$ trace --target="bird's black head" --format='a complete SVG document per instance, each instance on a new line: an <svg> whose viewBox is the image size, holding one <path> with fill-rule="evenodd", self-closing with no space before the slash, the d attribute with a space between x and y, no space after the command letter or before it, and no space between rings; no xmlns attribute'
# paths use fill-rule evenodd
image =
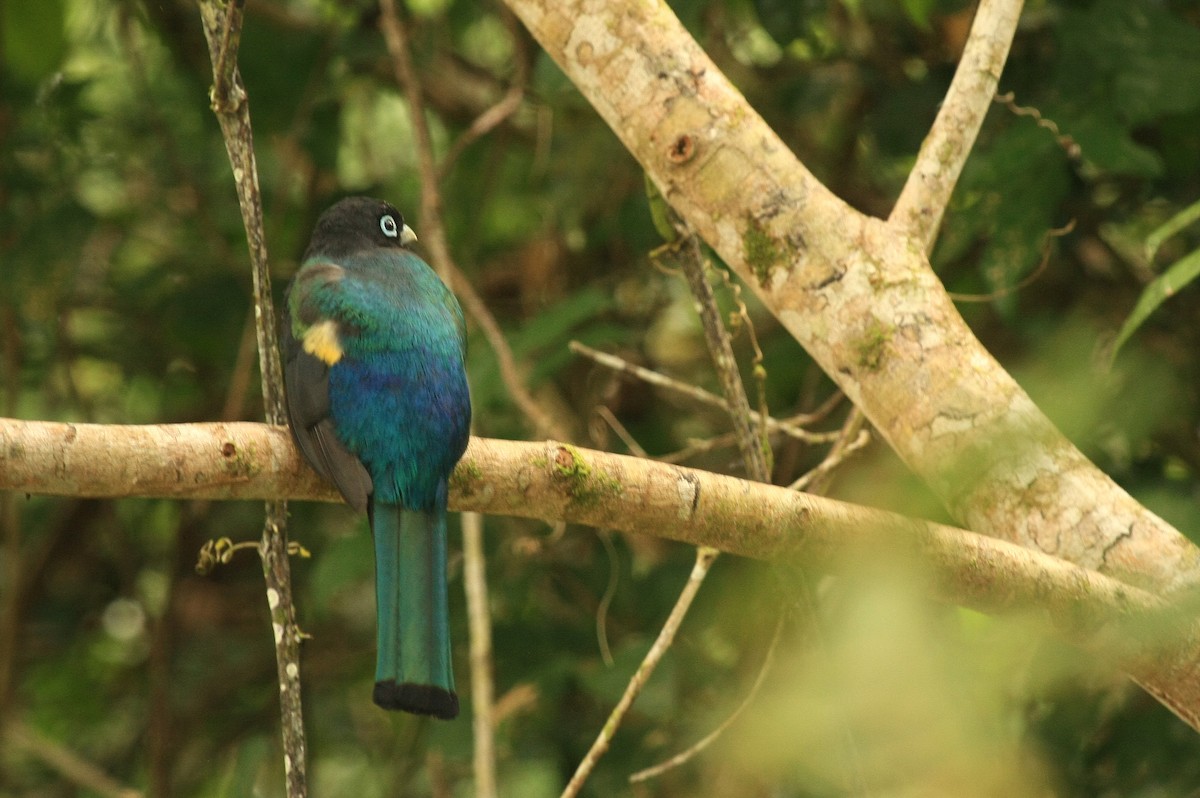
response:
<svg viewBox="0 0 1200 798"><path fill-rule="evenodd" d="M416 240L416 236L406 224L400 212L389 203L368 197L351 197L339 201L328 209L319 217L303 259L316 255L338 257L376 248L403 248Z"/></svg>

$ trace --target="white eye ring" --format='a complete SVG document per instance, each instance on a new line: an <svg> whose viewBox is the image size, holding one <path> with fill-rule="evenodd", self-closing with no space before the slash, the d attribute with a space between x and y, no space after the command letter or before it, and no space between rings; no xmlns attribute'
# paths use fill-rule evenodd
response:
<svg viewBox="0 0 1200 798"><path fill-rule="evenodd" d="M399 228L397 222L391 214L386 214L381 217L379 224L382 231L388 238L399 238Z"/></svg>

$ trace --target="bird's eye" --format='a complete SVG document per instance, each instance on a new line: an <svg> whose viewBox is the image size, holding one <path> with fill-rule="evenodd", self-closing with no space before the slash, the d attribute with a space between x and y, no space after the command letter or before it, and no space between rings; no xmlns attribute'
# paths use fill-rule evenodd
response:
<svg viewBox="0 0 1200 798"><path fill-rule="evenodd" d="M382 231L388 238L399 238L399 226L395 218L391 214L386 214L381 217L379 224Z"/></svg>

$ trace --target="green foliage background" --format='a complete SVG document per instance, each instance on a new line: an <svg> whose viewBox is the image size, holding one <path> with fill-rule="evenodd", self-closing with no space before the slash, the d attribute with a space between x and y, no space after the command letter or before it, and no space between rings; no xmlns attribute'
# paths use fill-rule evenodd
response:
<svg viewBox="0 0 1200 798"><path fill-rule="evenodd" d="M1041 632L1035 619L989 619L923 601L920 568L884 558L835 580L809 575L823 597L818 630L799 620L795 571L725 558L588 788L589 795L836 796L864 784L875 794L1184 796L1200 791L1200 746L1195 735L1145 695ZM188 1L11 0L0 4L0 415L131 424L260 418L245 241L223 145L206 99L211 73L195 7ZM1154 312L1107 370L1110 344L1147 283L1200 245L1200 224L1186 227L1147 255L1146 237L1200 195L1200 9L1189 0L1038 0L1028 3L1001 88L1055 122L1081 155L1033 119L994 105L950 208L933 263L951 291L997 297L961 307L977 333L1076 443L1142 501L1193 536L1200 534L1200 294L1186 287ZM282 793L274 659L258 564L247 554L205 578L193 573L197 549L211 537L255 538L262 518L259 504L26 498L0 498L4 536L0 638L0 721L24 724L150 795L232 796ZM594 411L606 405L653 455L726 431L720 415L598 369L567 352L572 338L716 389L685 284L649 266L647 253L657 244L638 167L570 83L496 2L408 0L414 44L439 154L527 67L530 78L522 108L495 132L465 149L442 183L452 251L499 318L537 396L586 445L624 449ZM675 0L673 7L714 59L813 171L858 208L886 216L951 77L973 10L959 0ZM556 796L615 701L690 571L691 551L653 539L487 518L502 795ZM317 213L346 192L389 197L420 233L418 176L406 108L378 32L376 6L360 0L264 0L249 3L241 66L250 95L277 294L290 277ZM471 725L389 716L372 706L372 564L365 522L341 507L292 506L292 534L315 554L293 566L301 627L314 796L471 795ZM764 350L771 410L780 417L816 408L833 386L770 317L752 302L750 312ZM942 511L879 444L841 473L834 495L939 518ZM504 391L488 344L473 330L470 368L479 435L520 438L533 434ZM661 779L630 789L625 777L700 738L735 709L754 682L781 614L783 639L760 697L710 751ZM0 736L0 796L85 796L26 748ZM776 440L776 482L786 484L820 460L822 450ZM459 559L451 576L457 668L467 694L466 626ZM736 474L736 451L720 448L689 463ZM1003 294L1037 269L1045 251L1048 265L1027 287ZM1047 243L1047 232L1075 219L1074 231ZM820 425L835 430L845 407Z"/></svg>

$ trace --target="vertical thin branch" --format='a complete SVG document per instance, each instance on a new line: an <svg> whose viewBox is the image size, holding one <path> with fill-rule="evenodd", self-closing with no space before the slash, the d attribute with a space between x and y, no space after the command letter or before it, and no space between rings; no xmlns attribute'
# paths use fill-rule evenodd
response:
<svg viewBox="0 0 1200 798"><path fill-rule="evenodd" d="M454 262L449 250L442 216L438 169L425 115L421 84L413 64L407 31L396 9L394 0L380 0L382 34L392 59L396 78L405 93L415 137L422 190L421 215L422 239L427 245L435 270L451 284L469 314L484 331L497 356L502 377L517 404L540 430L549 431L556 428L529 395L519 377L511 353L493 317ZM464 584L468 606L474 749L473 760L477 797L496 798L497 785L494 733L494 688L491 667L491 637L489 603L482 538L482 518L475 514L465 514L463 518Z"/></svg>
<svg viewBox="0 0 1200 798"><path fill-rule="evenodd" d="M20 525L20 507L15 494L10 491L0 491L0 533L3 537L4 569L0 576L3 597L0 601L0 727L5 722L12 689L16 679L18 643L21 621L22 580L25 573L22 560ZM19 396L21 361L20 334L15 310L7 302L0 309L0 364L3 368L3 415L15 418Z"/></svg>
<svg viewBox="0 0 1200 798"><path fill-rule="evenodd" d="M421 239L428 247L433 267L452 287L468 315L477 323L495 353L501 378L516 405L541 434L564 440L569 439L567 431L541 408L524 385L520 369L494 317L454 261L447 246L442 216L438 173L424 109L420 82L413 64L405 26L397 12L394 0L380 0L382 33L393 61L397 81L404 90L414 131L422 189Z"/></svg>
<svg viewBox="0 0 1200 798"><path fill-rule="evenodd" d="M406 28L397 11L394 0L380 0L381 18L381 30L393 62L397 81L404 93L413 127L418 165L422 180L421 207L422 242L427 246L435 269L444 280L449 281L451 260L447 245L441 210L441 197L437 182L437 170L431 137L425 115L422 90L413 62ZM433 177L427 180L426 175Z"/></svg>
<svg viewBox="0 0 1200 798"><path fill-rule="evenodd" d="M211 95L213 109L220 125L231 164L251 258L256 326L266 420L273 425L286 425L284 391L270 281L260 193L248 101L237 64L244 2L221 3L217 0L204 0L199 8L214 70L214 83ZM286 501L271 501L266 504L266 517L259 547L274 635L281 710L285 776L289 798L307 795L306 752L300 689L299 652L300 633L295 620L295 610L291 594L290 565L287 552Z"/></svg>
<svg viewBox="0 0 1200 798"><path fill-rule="evenodd" d="M474 767L477 798L497 798L497 787L494 742L494 685L492 675L492 649L489 598L486 574L486 562L483 551L483 516L477 513L463 513L462 518L464 557L464 582L467 601L470 632L471 693L473 719L474 745Z"/></svg>
<svg viewBox="0 0 1200 798"><path fill-rule="evenodd" d="M696 301L707 344L714 363L747 472L751 479L762 482L770 482L770 467L765 434L765 415L753 414L739 371L729 335L720 316L712 287L707 278L703 254L697 236L688 229L680 243L685 251L679 259L685 277Z"/></svg>

